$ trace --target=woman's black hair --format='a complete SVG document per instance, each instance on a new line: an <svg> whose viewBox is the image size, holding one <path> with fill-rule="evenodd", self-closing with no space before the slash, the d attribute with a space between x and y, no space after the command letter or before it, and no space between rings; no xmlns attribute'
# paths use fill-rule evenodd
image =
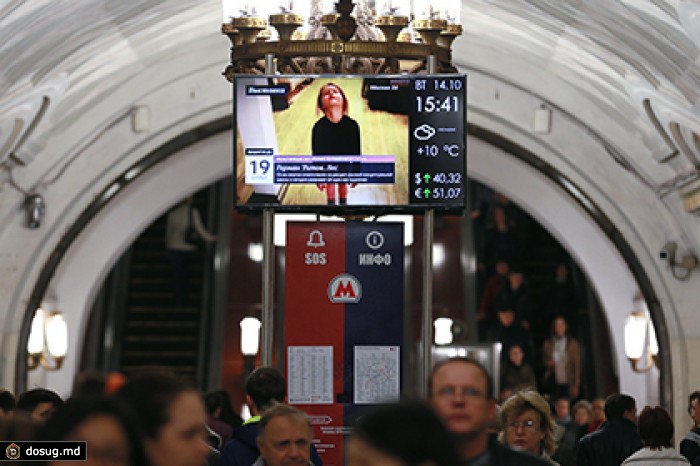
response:
<svg viewBox="0 0 700 466"><path fill-rule="evenodd" d="M63 405L64 402L62 398L54 391L42 388L34 388L23 393L18 397L15 409L17 411L32 413L40 403L51 403L55 409Z"/></svg>
<svg viewBox="0 0 700 466"><path fill-rule="evenodd" d="M161 429L169 420L169 409L174 400L183 393L196 390L193 385L165 370L154 370L133 375L117 392L115 396L122 400L132 408L142 429L143 435L150 439L158 439Z"/></svg>
<svg viewBox="0 0 700 466"><path fill-rule="evenodd" d="M5 389L0 388L0 408L6 415L15 410L16 404L16 400L13 394L9 391Z"/></svg>
<svg viewBox="0 0 700 466"><path fill-rule="evenodd" d="M243 421L235 412L232 407L228 393L224 389L219 389L206 394L204 398L205 406L208 413L213 416L217 409L221 409L217 418L235 428L241 426Z"/></svg>
<svg viewBox="0 0 700 466"><path fill-rule="evenodd" d="M107 416L116 421L122 429L128 441L130 448L130 466L149 466L145 453L140 434L140 429L136 419L131 409L120 401L112 398L91 396L89 397L75 397L70 399L54 413L48 421L40 427L34 440L41 441L56 441L69 440L68 436L82 423L97 416Z"/></svg>
<svg viewBox="0 0 700 466"><path fill-rule="evenodd" d="M452 436L442 422L432 410L422 402L405 401L400 403L387 405L378 408L359 418L353 428L353 435L385 454L400 459L406 466L416 466L422 463L429 463L435 466L453 466L459 464L458 454Z"/></svg>

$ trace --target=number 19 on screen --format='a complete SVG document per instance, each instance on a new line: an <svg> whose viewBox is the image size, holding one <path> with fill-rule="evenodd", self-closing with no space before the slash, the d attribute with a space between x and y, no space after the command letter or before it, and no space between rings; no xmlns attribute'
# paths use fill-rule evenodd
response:
<svg viewBox="0 0 700 466"><path fill-rule="evenodd" d="M249 184L274 184L274 156L270 155L257 155L255 156L246 156L245 161L245 181Z"/></svg>

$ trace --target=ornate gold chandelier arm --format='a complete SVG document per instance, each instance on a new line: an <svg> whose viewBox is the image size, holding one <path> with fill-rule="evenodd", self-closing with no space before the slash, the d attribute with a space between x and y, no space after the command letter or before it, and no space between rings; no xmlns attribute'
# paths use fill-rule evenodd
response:
<svg viewBox="0 0 700 466"><path fill-rule="evenodd" d="M339 0L335 5L335 13L315 16L314 28L306 40L299 40L298 29L304 22L303 16L287 10L269 16L269 23L279 33L279 40L266 41L262 33L268 24L265 18L253 16L231 17L230 21L222 26L222 30L231 40L231 63L224 73L230 82L235 73L250 74L265 74L265 57L273 56L278 60L277 69L284 74L381 74L385 73L396 74L403 72L418 73L426 71L426 56L436 56L438 66L435 72L442 73L457 72L451 63L451 46L455 38L463 32L459 24L450 24L443 18L432 17L416 19L412 22L413 30L419 34L421 42L415 42L413 35L407 28L411 23L407 15L388 13L372 18L367 16L368 11L356 12L357 19L351 15L354 5L351 0Z"/></svg>
<svg viewBox="0 0 700 466"><path fill-rule="evenodd" d="M266 55L271 54L281 60L280 65L289 64L292 73L304 73L303 64L316 57L350 57L354 58L361 57L379 60L371 73L397 72L398 61L418 61L418 66L411 67L412 73L425 69L424 60L428 55L435 55L440 65L440 72L453 72L455 68L451 66L451 53L449 49L440 46L415 43L397 42L344 41L338 40L311 41L280 41L245 43L232 47L231 62L231 69L227 74L227 80L231 73L250 73L263 72L265 66L257 62L263 61ZM334 69L328 71L338 73L349 72L343 68L343 62L339 60L334 62ZM306 72L315 72L307 68Z"/></svg>
<svg viewBox="0 0 700 466"><path fill-rule="evenodd" d="M273 54L278 57L338 56L373 57L392 57L400 59L417 60L422 59L431 54L436 55L440 61L450 63L450 50L441 47L415 43L399 43L356 41L345 42L340 40L331 40L329 41L290 41L286 42L280 41L246 44L233 48L232 57L234 61L263 59L268 54Z"/></svg>

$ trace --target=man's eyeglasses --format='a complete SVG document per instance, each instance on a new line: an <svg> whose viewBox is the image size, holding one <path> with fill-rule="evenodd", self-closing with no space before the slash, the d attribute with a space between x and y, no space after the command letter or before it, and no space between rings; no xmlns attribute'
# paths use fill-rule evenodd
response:
<svg viewBox="0 0 700 466"><path fill-rule="evenodd" d="M453 398L460 394L462 397L471 398L484 398L484 393L477 389L472 387L462 387L460 388L452 386L446 386L440 388L435 392L436 396L443 398Z"/></svg>
<svg viewBox="0 0 700 466"><path fill-rule="evenodd" d="M532 420L526 420L524 421L515 421L508 423L506 427L510 429L515 430L519 429L521 427L525 430L531 430L538 426L538 423Z"/></svg>

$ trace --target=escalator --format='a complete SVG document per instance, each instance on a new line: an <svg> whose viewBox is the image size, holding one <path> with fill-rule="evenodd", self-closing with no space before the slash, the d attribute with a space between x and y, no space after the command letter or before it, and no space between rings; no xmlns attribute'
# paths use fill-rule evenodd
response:
<svg viewBox="0 0 700 466"><path fill-rule="evenodd" d="M117 371L127 374L156 367L169 369L179 375L204 384L213 339L208 337L213 325L214 280L212 266L216 245L202 243L190 254L187 278L187 294L184 302L176 302L172 282L172 269L166 246L167 212L143 231L112 269L95 300L88 325L80 370ZM194 196L194 203L209 231L217 231L220 226L217 217L217 203L222 188L217 183Z"/></svg>

